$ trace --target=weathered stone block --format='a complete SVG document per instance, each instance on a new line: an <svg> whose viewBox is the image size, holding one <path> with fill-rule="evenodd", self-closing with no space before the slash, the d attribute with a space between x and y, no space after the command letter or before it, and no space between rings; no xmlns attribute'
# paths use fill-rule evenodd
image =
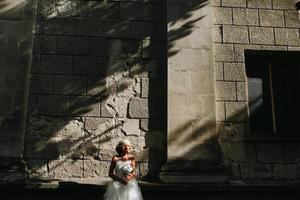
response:
<svg viewBox="0 0 300 200"><path fill-rule="evenodd" d="M214 10L214 24L232 24L232 10L231 8L221 7L215 7L213 8Z"/></svg>
<svg viewBox="0 0 300 200"><path fill-rule="evenodd" d="M104 177L108 177L109 168L110 164L110 161L105 161L89 160L85 160L83 161L84 163L83 176L84 178L91 177L99 177L97 176Z"/></svg>
<svg viewBox="0 0 300 200"><path fill-rule="evenodd" d="M109 148L110 149L103 148L102 149L100 146L99 151L98 157L100 161L109 161L109 163L112 159L112 158L116 153L115 149ZM101 146L101 142L100 145Z"/></svg>
<svg viewBox="0 0 300 200"><path fill-rule="evenodd" d="M213 5L211 6L221 6L221 1L219 0L212 0L211 4Z"/></svg>
<svg viewBox="0 0 300 200"><path fill-rule="evenodd" d="M246 102L227 102L225 103L226 111L226 121L247 121L248 117L247 109L248 105Z"/></svg>
<svg viewBox="0 0 300 200"><path fill-rule="evenodd" d="M279 28L275 28L275 43L278 45L282 45L299 46L300 44L300 39L299 30L297 29L289 29Z"/></svg>
<svg viewBox="0 0 300 200"><path fill-rule="evenodd" d="M258 25L259 23L258 10L256 9L245 9L235 8L237 9L233 9L233 23L236 25Z"/></svg>
<svg viewBox="0 0 300 200"><path fill-rule="evenodd" d="M45 55L41 57L41 72L44 73L63 74L71 74L72 72L72 68L73 58L70 56L63 56L49 55Z"/></svg>
<svg viewBox="0 0 300 200"><path fill-rule="evenodd" d="M294 11L285 11L285 16L284 14L286 27L291 28L300 28L300 23L299 16L298 12L297 12L293 10Z"/></svg>
<svg viewBox="0 0 300 200"><path fill-rule="evenodd" d="M148 97L149 93L149 79L147 78L142 78L141 93L141 97Z"/></svg>
<svg viewBox="0 0 300 200"><path fill-rule="evenodd" d="M149 118L149 112L148 99L132 98L129 102L129 108L128 113L131 118Z"/></svg>
<svg viewBox="0 0 300 200"><path fill-rule="evenodd" d="M247 26L238 26L224 25L223 28L223 38L224 42L231 43L245 43L245 44L249 43L248 30Z"/></svg>
<svg viewBox="0 0 300 200"><path fill-rule="evenodd" d="M103 59L98 57L90 57L80 56L76 56L74 60L74 65L73 70L75 74L90 75L101 75L101 69L105 68L104 67Z"/></svg>
<svg viewBox="0 0 300 200"><path fill-rule="evenodd" d="M234 10L233 8L233 24L238 25L244 25L248 24L246 22L246 9L239 8L235 8Z"/></svg>
<svg viewBox="0 0 300 200"><path fill-rule="evenodd" d="M48 35L39 35L41 36L36 36L34 40L34 44L35 44L34 48L34 52L48 54L52 54L56 53L56 36Z"/></svg>
<svg viewBox="0 0 300 200"><path fill-rule="evenodd" d="M99 118L85 117L85 124L84 128L87 130L95 130L99 127L98 126L104 123L109 119L107 118Z"/></svg>
<svg viewBox="0 0 300 200"><path fill-rule="evenodd" d="M222 2L222 6L229 7L246 7L246 0L223 0Z"/></svg>
<svg viewBox="0 0 300 200"><path fill-rule="evenodd" d="M285 26L284 17L284 13L283 11L273 10L259 10L260 21L260 25L263 26L279 27L283 27Z"/></svg>
<svg viewBox="0 0 300 200"><path fill-rule="evenodd" d="M237 82L237 100L240 101L247 101L247 92L246 94L247 90L247 86L245 82Z"/></svg>
<svg viewBox="0 0 300 200"><path fill-rule="evenodd" d="M74 21L72 19L68 18L49 18L51 19L46 19L44 25L43 32L47 34L64 35L71 35L74 33L75 25Z"/></svg>
<svg viewBox="0 0 300 200"><path fill-rule="evenodd" d="M95 18L103 20L114 19L119 19L120 7L119 2L93 2L91 6L91 16Z"/></svg>
<svg viewBox="0 0 300 200"><path fill-rule="evenodd" d="M215 61L234 61L234 57L233 44L220 44L216 43L215 45L214 43L215 51Z"/></svg>
<svg viewBox="0 0 300 200"><path fill-rule="evenodd" d="M86 94L87 82L85 77L77 76L58 75L56 75L54 79L54 94L68 94L79 95L83 94L84 95Z"/></svg>
<svg viewBox="0 0 300 200"><path fill-rule="evenodd" d="M272 173L271 165L263 164L241 164L241 168L240 166L241 172L241 178L244 179L271 179Z"/></svg>
<svg viewBox="0 0 300 200"><path fill-rule="evenodd" d="M87 88L87 95L92 96L104 96L106 97L107 95L113 93L110 91L116 91L116 86L117 85L113 84L108 87L106 86L106 82L102 76L90 76L88 77Z"/></svg>
<svg viewBox="0 0 300 200"><path fill-rule="evenodd" d="M49 176L52 178L82 178L84 169L82 160L54 160L49 162Z"/></svg>
<svg viewBox="0 0 300 200"><path fill-rule="evenodd" d="M149 120L147 119L141 119L140 122L140 128L145 131L149 131Z"/></svg>
<svg viewBox="0 0 300 200"><path fill-rule="evenodd" d="M248 0L247 2L247 6L250 8L267 8L271 9L272 7L272 0Z"/></svg>
<svg viewBox="0 0 300 200"><path fill-rule="evenodd" d="M274 35L273 28L257 27L250 27L249 29L250 39L250 43L253 44L274 44Z"/></svg>
<svg viewBox="0 0 300 200"><path fill-rule="evenodd" d="M219 100L236 100L236 86L235 82L228 82L216 81L216 99Z"/></svg>
<svg viewBox="0 0 300 200"><path fill-rule="evenodd" d="M120 5L120 18L123 20L143 20L144 16L144 4L133 2L121 2Z"/></svg>
<svg viewBox="0 0 300 200"><path fill-rule="evenodd" d="M143 18L144 20L159 21L164 21L166 18L167 13L166 10L166 5L164 4L155 4L147 3L149 4L144 4L143 14Z"/></svg>
<svg viewBox="0 0 300 200"><path fill-rule="evenodd" d="M281 144L269 144L265 143L267 144L256 144L257 160L260 162L283 162L283 150L281 146Z"/></svg>
<svg viewBox="0 0 300 200"><path fill-rule="evenodd" d="M225 162L229 162L227 163L234 162L244 162L246 159L246 153L245 148L243 143L236 143L228 142L224 142L220 144L222 152L224 155Z"/></svg>
<svg viewBox="0 0 300 200"><path fill-rule="evenodd" d="M104 32L104 23L102 20L94 19L90 19L84 18L80 20L77 20L76 22L75 31L75 35L82 36L94 36L99 37L103 36Z"/></svg>
<svg viewBox="0 0 300 200"><path fill-rule="evenodd" d="M109 41L107 39L99 38L91 38L89 41L89 55L96 56L107 56L109 52L109 51L106 50L109 49Z"/></svg>
<svg viewBox="0 0 300 200"><path fill-rule="evenodd" d="M288 142L290 143L286 142L288 143L284 143L283 147L284 155L284 160L287 162L299 162L300 160L300 148L299 143L295 142Z"/></svg>
<svg viewBox="0 0 300 200"><path fill-rule="evenodd" d="M234 179L240 179L241 177L240 169L240 165L236 163L232 163L230 167L230 170L231 174Z"/></svg>
<svg viewBox="0 0 300 200"><path fill-rule="evenodd" d="M298 177L298 173L296 164L274 164L273 169L273 175L274 179L281 179L279 180L286 179L297 179Z"/></svg>
<svg viewBox="0 0 300 200"><path fill-rule="evenodd" d="M71 105L70 111L71 109L71 115L76 116L87 116L96 117L100 117L100 99L95 97L79 96L81 97L71 97Z"/></svg>
<svg viewBox="0 0 300 200"><path fill-rule="evenodd" d="M130 120L126 120L123 125L122 130L126 136L131 135L139 136L141 133L141 132L139 128L139 123L140 123L138 119L128 119Z"/></svg>
<svg viewBox="0 0 300 200"><path fill-rule="evenodd" d="M38 107L40 112L44 114L53 115L69 115L70 101L69 97L65 96L49 95L42 95L38 97Z"/></svg>
<svg viewBox="0 0 300 200"><path fill-rule="evenodd" d="M27 139L26 148L26 156L30 158L50 159L55 159L59 157L59 150L57 144L53 139L51 140L50 138L46 139L36 138L38 139Z"/></svg>
<svg viewBox="0 0 300 200"><path fill-rule="evenodd" d="M131 22L127 21L105 21L104 30L104 35L105 37L120 38L132 38L132 35L130 29Z"/></svg>
<svg viewBox="0 0 300 200"><path fill-rule="evenodd" d="M102 101L101 104L101 116L104 117L124 117L127 115L127 111L129 98L119 97L121 98L115 97L117 98L110 98L105 101Z"/></svg>
<svg viewBox="0 0 300 200"><path fill-rule="evenodd" d="M31 75L30 86L30 92L33 93L46 94L50 94L52 93L53 85L53 76L51 75Z"/></svg>
<svg viewBox="0 0 300 200"><path fill-rule="evenodd" d="M274 0L272 1L273 5L273 9L280 9L291 10L295 9L295 0Z"/></svg>
<svg viewBox="0 0 300 200"><path fill-rule="evenodd" d="M56 39L58 40L57 47L57 53L60 54L79 55L86 55L88 54L89 46L88 48L89 42L90 41L88 38L84 37L63 36L62 36L61 36Z"/></svg>
<svg viewBox="0 0 300 200"><path fill-rule="evenodd" d="M225 80L234 81L245 81L246 77L245 67L243 63L224 63L224 78Z"/></svg>

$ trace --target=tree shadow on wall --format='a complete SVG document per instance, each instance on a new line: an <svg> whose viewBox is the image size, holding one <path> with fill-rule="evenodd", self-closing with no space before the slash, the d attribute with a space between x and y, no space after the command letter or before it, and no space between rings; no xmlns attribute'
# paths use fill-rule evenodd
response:
<svg viewBox="0 0 300 200"><path fill-rule="evenodd" d="M178 51L173 49L174 42L191 34L193 29L204 16L194 18L193 12L205 5L206 1L182 1L180 11L176 17L167 19L168 24L174 24L178 21L183 21L182 26L172 29L169 33L168 48L166 44L166 1L151 0L146 3L133 2L69 1L46 1L40 0L39 4L34 45L34 54L33 58L26 142L25 158L28 162L30 173L39 177L82 177L95 176L103 173L96 170L90 172L87 168L96 163L107 166L114 151L112 149L120 138L129 138L136 146L137 158L140 163L140 175L151 180L157 179L160 167L166 158L166 133L167 105L166 101L167 87L167 56L175 55ZM80 172L72 174L72 169L68 173L60 174L60 167L66 168L65 163L73 163L74 167L78 166Z"/></svg>

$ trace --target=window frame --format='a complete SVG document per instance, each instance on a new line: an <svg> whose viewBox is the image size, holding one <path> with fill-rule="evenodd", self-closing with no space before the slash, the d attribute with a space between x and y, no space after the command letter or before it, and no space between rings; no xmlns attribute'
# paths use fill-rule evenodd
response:
<svg viewBox="0 0 300 200"><path fill-rule="evenodd" d="M245 61L246 83L247 99L248 110L247 133L246 139L251 140L291 140L295 141L296 140L300 140L300 131L294 131L294 134L281 134L284 132L277 132L276 129L277 124L276 121L276 117L275 110L273 80L272 82L273 77L272 70L272 63L274 60L282 58L283 59L293 60L288 62L296 65L291 67L297 67L300 72L300 52L294 51L279 51L249 50L245 50ZM248 71L247 73L249 63L249 59L254 59L250 57L258 57L268 62L268 66L267 66L271 73L269 78L270 83L269 84L271 89L267 92L271 94L270 95L272 112L272 119L273 132L266 131L265 132L261 130L255 131L251 130L250 121L250 107L251 109L250 103L248 83ZM296 61L298 57L299 62ZM300 91L298 94L299 95ZM300 104L299 107L300 109Z"/></svg>

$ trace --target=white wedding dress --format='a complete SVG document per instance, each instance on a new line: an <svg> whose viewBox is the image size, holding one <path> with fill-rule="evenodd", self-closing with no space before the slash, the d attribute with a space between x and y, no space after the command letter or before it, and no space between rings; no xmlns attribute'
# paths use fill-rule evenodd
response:
<svg viewBox="0 0 300 200"><path fill-rule="evenodd" d="M107 185L106 191L104 195L104 200L143 200L143 199L140 188L136 179L131 179L126 185L114 180ZM124 175L124 166L126 169L126 166L130 166L131 162L130 160L122 161L124 160L118 160L116 161L115 172L114 170L115 175L119 177L123 177Z"/></svg>

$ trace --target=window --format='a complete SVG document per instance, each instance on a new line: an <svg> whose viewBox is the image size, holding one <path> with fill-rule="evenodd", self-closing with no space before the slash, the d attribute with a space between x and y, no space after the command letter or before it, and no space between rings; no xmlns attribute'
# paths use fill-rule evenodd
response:
<svg viewBox="0 0 300 200"><path fill-rule="evenodd" d="M266 52L246 51L245 57L246 67L246 72L248 84L249 119L249 126L251 135L268 136L295 136L299 128L300 120L299 114L300 116L300 54L289 52Z"/></svg>

